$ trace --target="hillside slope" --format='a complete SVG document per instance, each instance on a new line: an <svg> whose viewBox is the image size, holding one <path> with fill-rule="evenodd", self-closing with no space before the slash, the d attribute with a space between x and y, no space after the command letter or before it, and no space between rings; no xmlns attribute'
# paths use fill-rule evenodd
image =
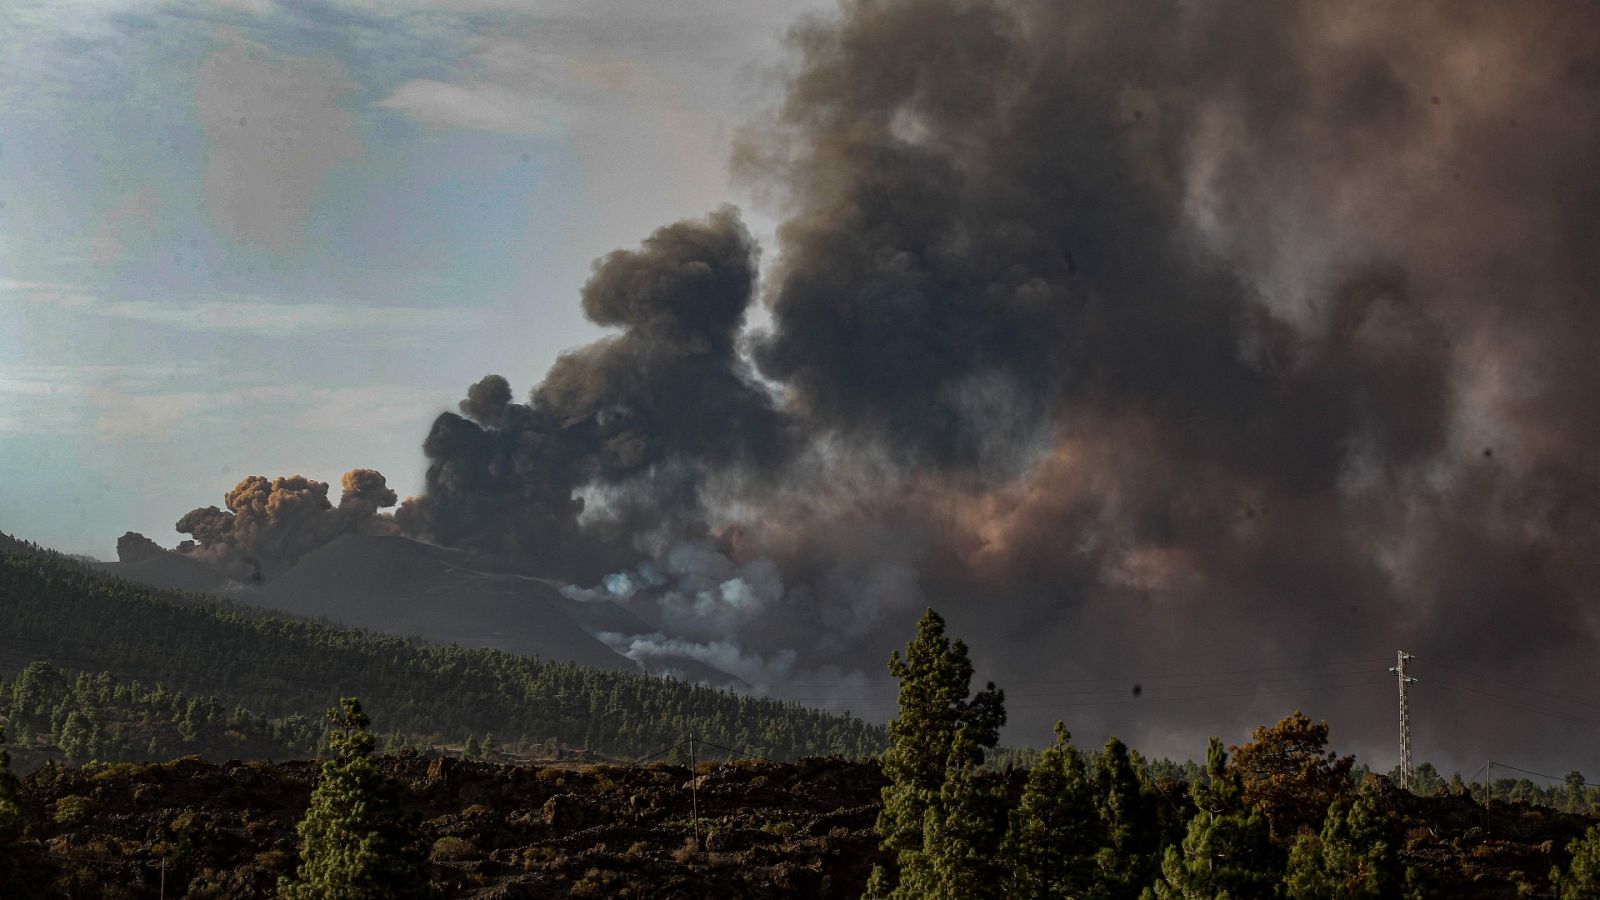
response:
<svg viewBox="0 0 1600 900"><path fill-rule="evenodd" d="M534 578L488 571L458 553L401 537L346 534L313 552L251 597L251 601L272 609L391 634L420 636L437 642L489 648L600 668L636 670L638 666L589 634L571 619L567 606L571 603L549 584Z"/></svg>
<svg viewBox="0 0 1600 900"><path fill-rule="evenodd" d="M216 595L298 616L384 633L473 648L488 648L600 668L668 674L680 679L715 686L744 686L738 678L691 657L655 654L642 663L625 656L595 635L629 637L653 634L656 628L615 603L599 600L578 601L563 594L557 584L513 563L397 536L346 534L316 550L270 582L244 584L227 579L217 568L174 552L131 563L93 563L90 567L134 583L155 588ZM20 552L32 545L16 541L12 547Z"/></svg>
<svg viewBox="0 0 1600 900"><path fill-rule="evenodd" d="M341 696L361 696L379 732L415 743L455 742L492 733L502 745L554 741L623 758L642 756L694 734L711 742L776 759L831 752L867 755L884 745L884 730L858 719L632 672L589 668L484 649L452 647L309 622L207 597L148 589L105 576L57 555L0 553L0 676L12 677L32 661L154 685L269 717L303 716L314 722Z"/></svg>

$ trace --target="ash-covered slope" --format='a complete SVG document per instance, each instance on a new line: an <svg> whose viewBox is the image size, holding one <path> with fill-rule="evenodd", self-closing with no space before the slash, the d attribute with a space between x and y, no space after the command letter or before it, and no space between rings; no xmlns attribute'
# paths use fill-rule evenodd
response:
<svg viewBox="0 0 1600 900"><path fill-rule="evenodd" d="M109 562L93 563L92 567L116 577L139 584L158 588L196 593L231 593L230 588L237 586L220 570L204 562L176 553L164 553L160 555L132 562Z"/></svg>
<svg viewBox="0 0 1600 900"><path fill-rule="evenodd" d="M346 534L310 554L249 598L254 604L302 616L332 620L351 626L470 647L486 647L600 668L634 670L640 667L585 631L571 615L572 602L545 581L524 574L501 570L470 555L401 537Z"/></svg>

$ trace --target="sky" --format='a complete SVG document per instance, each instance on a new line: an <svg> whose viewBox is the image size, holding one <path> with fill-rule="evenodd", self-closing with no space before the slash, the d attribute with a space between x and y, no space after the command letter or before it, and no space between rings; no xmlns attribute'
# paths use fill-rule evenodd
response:
<svg viewBox="0 0 1600 900"><path fill-rule="evenodd" d="M806 5L704 1L666 6L640 2L325 3L222 0L218 3L7 2L0 21L0 529L69 552L112 558L116 536L131 528L171 545L178 515L215 501L245 473L302 474L330 482L357 465L380 469L402 496L421 490L425 461L418 445L434 416L490 370L507 375L520 395L567 349L602 334L582 317L576 295L598 256L637 243L659 224L741 202L748 225L770 246L771 221L729 182L729 150L738 125L773 98L782 32Z"/></svg>

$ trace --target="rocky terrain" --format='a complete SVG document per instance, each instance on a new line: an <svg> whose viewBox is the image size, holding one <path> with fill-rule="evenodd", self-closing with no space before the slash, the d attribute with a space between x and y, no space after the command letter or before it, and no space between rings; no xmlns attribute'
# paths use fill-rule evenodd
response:
<svg viewBox="0 0 1600 900"><path fill-rule="evenodd" d="M489 898L598 897L665 898L858 897L876 851L875 819L881 779L875 763L813 758L792 765L760 762L708 765L695 777L683 766L511 766L404 754L382 759L385 769L401 783L430 843L437 876L448 896ZM24 780L27 864L53 887L48 896L140 898L166 897L273 897L277 878L294 871L296 843L294 825L306 808L317 768L310 762L214 764L191 758L163 764L41 769ZM702 850L695 849L694 807L698 802Z"/></svg>
<svg viewBox="0 0 1600 900"><path fill-rule="evenodd" d="M792 765L753 761L703 766L694 779L682 765L509 765L406 754L381 759L386 771L404 786L408 804L421 821L438 880L450 897L496 898L591 897L670 898L858 897L877 852L873 827L882 779L874 762L815 757ZM214 764L191 758L160 764L41 769L24 780L27 866L60 897L148 898L167 897L271 897L277 879L295 868L295 823L306 807L317 768L312 762ZM1404 857L1429 897L1498 898L1545 895L1551 866L1568 862L1564 847L1593 820L1540 807L1497 803L1489 810L1465 795L1414 796L1390 789L1384 799L1405 833ZM695 844L695 805L699 805L701 848Z"/></svg>

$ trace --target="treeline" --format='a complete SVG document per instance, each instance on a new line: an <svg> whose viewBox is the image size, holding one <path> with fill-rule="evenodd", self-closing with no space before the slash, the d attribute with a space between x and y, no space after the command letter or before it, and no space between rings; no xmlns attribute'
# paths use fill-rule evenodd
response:
<svg viewBox="0 0 1600 900"><path fill-rule="evenodd" d="M1537 782L1525 776L1465 780L1458 771L1446 779L1430 762L1416 765L1413 775L1411 789L1418 794L1429 795L1442 791L1458 794L1467 794L1481 802L1492 801L1542 806L1573 813L1590 813L1600 808L1600 786L1588 784L1584 775L1575 769L1560 779L1544 776ZM1398 780L1398 769L1389 773L1390 780ZM1482 773L1488 776L1489 769L1487 765L1472 775Z"/></svg>
<svg viewBox="0 0 1600 900"><path fill-rule="evenodd" d="M595 670L485 649L465 649L298 620L206 596L151 589L87 570L73 560L12 540L0 555L0 676L11 677L36 661L130 685L134 681L192 698L212 698L225 719L239 708L265 720L289 723L297 716L313 721L341 696L361 696L379 730L393 741L419 745L457 744L470 736L496 735L501 747L554 743L619 758L644 756L693 735L711 743L779 760L822 754L871 755L885 746L885 730L856 718L641 674Z"/></svg>
<svg viewBox="0 0 1600 900"><path fill-rule="evenodd" d="M35 661L10 681L0 676L0 706L19 769L26 772L49 760L77 766L90 762L128 762L166 759L195 754L217 759L286 758L312 756L323 746L323 728L301 716L271 717L237 706L226 708L217 698L169 690L163 682L150 686L106 673L75 673Z"/></svg>
<svg viewBox="0 0 1600 900"><path fill-rule="evenodd" d="M945 637L943 620L930 609L904 653L892 656L890 669L901 681L898 717L889 724L891 744L881 758L887 780L878 826L886 861L875 867L864 896L870 900L1000 900L1004 898L1092 898L1096 900L1204 898L1320 900L1422 896L1417 875L1402 863L1403 838L1391 813L1397 788L1385 777L1357 769L1353 758L1327 751L1328 727L1297 712L1272 727L1260 727L1243 746L1226 748L1213 737L1204 767L1148 764L1114 738L1097 756L1079 750L1061 725L1052 746L1033 757L1025 773L985 765L1005 719L1004 694L993 686L971 693L972 667L963 644ZM1551 872L1551 882L1561 898L1600 897L1600 825L1572 844L1569 869ZM1575 772L1562 799L1574 807L1588 802ZM1458 793L1472 789L1456 778Z"/></svg>

